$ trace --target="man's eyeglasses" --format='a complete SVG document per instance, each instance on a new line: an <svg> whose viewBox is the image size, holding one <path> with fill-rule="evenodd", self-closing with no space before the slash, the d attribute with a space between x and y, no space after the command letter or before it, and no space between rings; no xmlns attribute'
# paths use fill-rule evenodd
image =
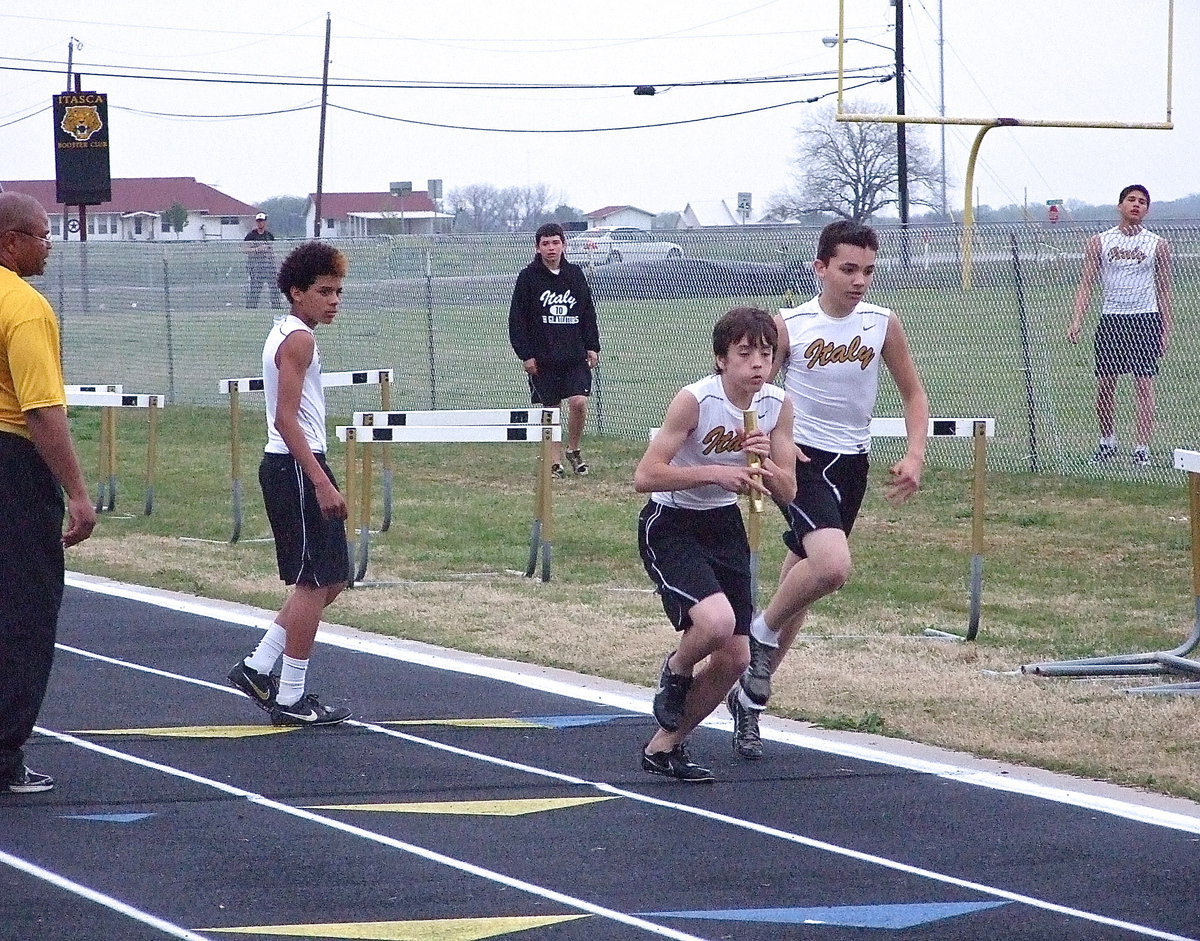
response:
<svg viewBox="0 0 1200 941"><path fill-rule="evenodd" d="M47 236L40 236L30 232L20 229L11 229L6 231L15 232L37 240L43 243L47 247L52 247L52 240Z"/></svg>

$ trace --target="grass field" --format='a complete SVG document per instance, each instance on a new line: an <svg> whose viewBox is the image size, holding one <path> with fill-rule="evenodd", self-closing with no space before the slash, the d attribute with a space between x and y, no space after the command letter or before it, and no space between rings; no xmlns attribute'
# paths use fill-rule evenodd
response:
<svg viewBox="0 0 1200 941"><path fill-rule="evenodd" d="M1187 697L1134 697L1121 691L1136 681L1040 679L1010 674L1027 661L1171 648L1189 632L1193 617L1187 497L1181 485L992 472L988 482L983 620L978 642L966 644L924 638L924 627L960 632L965 628L971 517L968 443L947 441L918 498L896 510L877 497L887 449L876 454L874 484L855 532L856 571L847 587L821 604L778 678L774 711L826 727L877 733L1200 799L1200 748L1193 734L1197 704ZM393 586L355 589L339 599L329 618L367 630L651 685L657 664L674 639L636 556L635 518L642 501L629 484L642 442L607 436L586 441L593 477L556 484L555 573L549 585L523 578L533 501L534 450L490 445L402 446L393 450L397 468L392 528L373 537L369 580L397 582ZM141 516L146 424L141 412L122 412L119 435L120 505L68 559L73 570L273 608L283 599L270 543L247 541L268 533L254 476L263 434L258 403L247 403L242 429L246 507L242 542L230 546L228 413L220 408L172 407L162 415L155 513ZM89 479L95 481L98 414L74 408L71 417ZM772 591L782 552L774 520L764 527L763 592ZM220 679L228 664L213 662L212 677ZM648 417L663 404L644 402Z"/></svg>

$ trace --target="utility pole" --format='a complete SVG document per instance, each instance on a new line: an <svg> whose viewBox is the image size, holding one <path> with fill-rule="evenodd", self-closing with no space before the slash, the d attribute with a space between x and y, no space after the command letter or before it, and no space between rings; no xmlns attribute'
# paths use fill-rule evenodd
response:
<svg viewBox="0 0 1200 941"><path fill-rule="evenodd" d="M331 34L331 16L327 13L324 54L322 87L320 115L316 189L314 200L314 225L313 238L319 238L321 233L322 218L323 166L324 153L329 66Z"/></svg>
<svg viewBox="0 0 1200 941"><path fill-rule="evenodd" d="M904 21L904 0L893 0L896 9L895 22L895 48L896 100L897 114L902 117L905 113ZM907 226L909 219L909 199L905 124L900 121L897 125L897 162L899 213L901 225Z"/></svg>
<svg viewBox="0 0 1200 941"><path fill-rule="evenodd" d="M945 102L944 35L943 0L938 0L938 42L939 64L939 116L945 117ZM948 221L947 176L946 161L946 125L942 123L939 127L940 134L941 188L941 212L944 220Z"/></svg>

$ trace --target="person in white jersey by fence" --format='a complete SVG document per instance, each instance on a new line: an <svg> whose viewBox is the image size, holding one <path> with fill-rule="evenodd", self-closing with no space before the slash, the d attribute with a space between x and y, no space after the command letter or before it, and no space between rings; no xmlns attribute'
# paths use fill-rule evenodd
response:
<svg viewBox="0 0 1200 941"><path fill-rule="evenodd" d="M890 503L901 504L919 490L929 422L929 404L900 321L894 312L863 300L874 276L878 240L873 229L849 220L826 225L819 237L814 270L820 284L820 294L797 308L781 310L774 320L780 335L771 377L781 374L786 395L794 407L797 493L795 501L780 501L789 528L783 538L788 549L775 595L751 625L750 664L725 700L734 720L733 749L744 758L762 757L757 714L765 708L771 693L771 678L794 641L813 603L843 586L852 569L848 539L867 486L871 418L877 396L881 362L888 368L902 400L907 439L906 454L889 467L890 479L883 490Z"/></svg>
<svg viewBox="0 0 1200 941"><path fill-rule="evenodd" d="M712 781L713 773L691 761L683 745L689 733L717 707L749 661L748 633L753 612L749 545L738 504L738 494L761 493L785 504L796 496L791 406L781 389L767 383L779 335L770 313L744 306L727 312L713 328L714 374L681 389L669 405L661 429L651 441L634 474L635 490L651 495L638 520L639 550L644 565L659 594L666 614L680 635L678 647L664 660L652 709L660 728L643 748L640 761L644 771L688 782ZM746 433L744 412L754 408L758 430ZM761 457L762 468L748 467L747 454Z"/></svg>
<svg viewBox="0 0 1200 941"><path fill-rule="evenodd" d="M341 723L351 716L350 708L325 706L305 688L309 659L323 611L347 585L349 566L345 524L348 508L326 461L326 409L314 328L332 323L337 312L347 265L345 255L324 242L308 242L294 249L280 266L278 288L291 303L290 313L273 327L264 345L262 358L268 438L258 474L275 543L280 578L293 590L253 653L235 665L228 675L229 682L270 713L274 725L313 726ZM282 656L282 667L277 677L272 670Z"/></svg>
<svg viewBox="0 0 1200 941"><path fill-rule="evenodd" d="M1133 464L1144 467L1151 464L1150 442L1155 418L1155 381L1160 357L1165 354L1173 324L1170 278L1170 249L1167 241L1141 225L1151 209L1147 187L1135 183L1121 190L1118 203L1119 224L1089 239L1085 249L1081 278L1067 335L1070 343L1079 343L1084 319L1097 282L1101 282L1101 312L1095 336L1096 411L1100 438L1091 463L1105 464L1119 452L1115 426L1115 393L1118 376L1128 373L1134 378L1135 444L1132 454Z"/></svg>

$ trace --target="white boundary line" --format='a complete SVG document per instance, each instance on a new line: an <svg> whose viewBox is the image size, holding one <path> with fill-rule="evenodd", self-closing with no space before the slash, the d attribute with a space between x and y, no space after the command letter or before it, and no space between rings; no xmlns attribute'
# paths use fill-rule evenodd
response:
<svg viewBox="0 0 1200 941"><path fill-rule="evenodd" d="M1086 809L1193 834L1200 834L1200 814L1192 815L1014 777L809 734L768 727L765 723L760 731L765 739L804 748L932 775L967 784ZM496 680L630 712L650 715L650 692L640 696L610 688L601 690L584 684L603 682L583 676L577 684L519 671L491 658L460 655L428 645L411 645L406 642L346 633L326 625L317 636L325 644L406 662ZM263 630L271 623L272 613L257 614L247 607L70 573L66 575L69 586ZM703 725L728 731L729 720L709 718Z"/></svg>
<svg viewBox="0 0 1200 941"><path fill-rule="evenodd" d="M706 941L701 938L538 885L400 840L297 807L273 800L263 795L177 768L116 750L75 736L38 727L37 731L51 738L148 769L179 778L244 799L253 804L420 857L425 860L497 883L594 915L644 930L648 933L681 941ZM1159 935L1173 939L1177 936Z"/></svg>
<svg viewBox="0 0 1200 941"><path fill-rule="evenodd" d="M350 720L347 724L438 751L566 784L587 787L629 800L687 814L848 859L1084 921L1119 928L1166 941L1193 941L1197 939L1094 913L868 853L706 809L656 797L444 743L367 722ZM39 727L35 731L54 739L243 798L255 804L381 844L474 875L663 936L688 941L704 941L690 935L530 883L301 808L279 802L242 788L78 738L76 734L57 732ZM82 656L240 696L240 692L217 684L69 647L62 648Z"/></svg>
<svg viewBox="0 0 1200 941"><path fill-rule="evenodd" d="M121 901L0 850L0 864L6 865L133 919L174 937L192 941L213 941L209 937L189 930L133 907Z"/></svg>

